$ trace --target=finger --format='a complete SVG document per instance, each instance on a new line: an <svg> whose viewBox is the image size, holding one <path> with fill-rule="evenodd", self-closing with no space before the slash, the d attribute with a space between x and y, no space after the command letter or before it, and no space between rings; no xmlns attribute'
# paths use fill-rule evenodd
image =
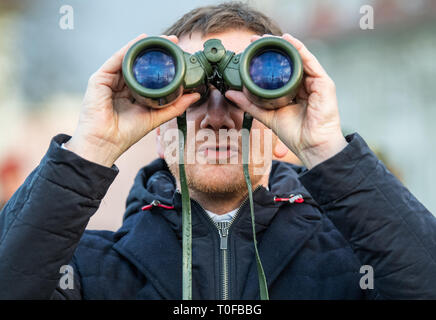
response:
<svg viewBox="0 0 436 320"><path fill-rule="evenodd" d="M301 85L297 95L297 98L303 99L307 100L309 96L304 85Z"/></svg>
<svg viewBox="0 0 436 320"><path fill-rule="evenodd" d="M181 115L191 105L200 99L200 93L193 93L191 94L186 94L181 97L177 102L167 107L160 109L151 109L152 117L153 121L152 126L153 129L161 124L166 122L176 117Z"/></svg>
<svg viewBox="0 0 436 320"><path fill-rule="evenodd" d="M283 38L291 43L298 51L301 57L303 62L303 66L305 73L313 77L323 77L328 75L316 58L306 47L301 41L295 38L289 34L285 33L283 36Z"/></svg>
<svg viewBox="0 0 436 320"><path fill-rule="evenodd" d="M132 98L129 88L126 86L125 86L119 91L115 92L113 97L114 99L127 98L129 99Z"/></svg>
<svg viewBox="0 0 436 320"><path fill-rule="evenodd" d="M257 35L253 35L250 40L250 42L253 42L261 38L261 36Z"/></svg>
<svg viewBox="0 0 436 320"><path fill-rule="evenodd" d="M166 35L161 35L160 37L167 39L171 41L176 44L178 44L178 40L177 36L173 35L168 36Z"/></svg>
<svg viewBox="0 0 436 320"><path fill-rule="evenodd" d="M121 70L122 64L123 59L127 51L133 44L142 39L148 36L144 34L142 34L132 40L113 55L102 65L98 71L99 72L109 73L113 74L116 73Z"/></svg>
<svg viewBox="0 0 436 320"><path fill-rule="evenodd" d="M255 118L264 124L269 127L271 122L270 115L271 114L270 110L266 110L257 106L247 99L247 98L243 93L239 91L230 90L225 93L226 98L227 98L234 103L241 109L246 112L250 114Z"/></svg>
<svg viewBox="0 0 436 320"><path fill-rule="evenodd" d="M115 92L119 92L123 90L126 86L125 84L124 77L123 77L120 72L118 75L117 73L117 78L115 82L114 81L115 85L113 87L113 91Z"/></svg>

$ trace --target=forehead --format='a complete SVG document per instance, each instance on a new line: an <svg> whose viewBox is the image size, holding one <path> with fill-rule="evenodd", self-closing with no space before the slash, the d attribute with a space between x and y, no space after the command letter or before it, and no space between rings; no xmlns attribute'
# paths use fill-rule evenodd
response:
<svg viewBox="0 0 436 320"><path fill-rule="evenodd" d="M234 52L239 53L243 51L250 43L251 38L255 33L248 30L243 29L239 30L231 30L220 33L213 34L209 34L203 37L199 32L195 32L191 34L191 38L189 35L182 36L179 40L178 44L184 52L193 53L203 49L203 43L210 39L220 39L226 49Z"/></svg>

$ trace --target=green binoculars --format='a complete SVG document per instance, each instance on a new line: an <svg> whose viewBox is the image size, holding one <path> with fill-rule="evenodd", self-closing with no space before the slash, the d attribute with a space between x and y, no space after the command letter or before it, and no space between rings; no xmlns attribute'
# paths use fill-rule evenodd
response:
<svg viewBox="0 0 436 320"><path fill-rule="evenodd" d="M202 96L206 96L211 84L223 94L228 90L234 90L243 91L253 104L268 109L274 109L290 104L297 94L303 75L303 68L301 58L297 50L286 40L276 37L265 37L252 42L243 52L239 54L226 50L219 39L208 39L204 44L204 50L192 54L185 52L178 46L172 42L162 37L147 37L133 44L126 54L123 61L123 74L125 81L137 103L154 108L162 108L174 102L184 93L199 92Z"/></svg>

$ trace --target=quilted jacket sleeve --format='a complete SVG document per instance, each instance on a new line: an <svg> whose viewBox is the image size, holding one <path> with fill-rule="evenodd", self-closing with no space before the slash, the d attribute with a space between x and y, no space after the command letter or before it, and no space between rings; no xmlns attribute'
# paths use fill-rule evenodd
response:
<svg viewBox="0 0 436 320"><path fill-rule="evenodd" d="M301 175L300 180L335 225L349 242L362 264L372 266L374 273L374 287L383 299L436 299L436 219L386 168L377 158L358 134L347 136L348 146L338 154Z"/></svg>
<svg viewBox="0 0 436 320"><path fill-rule="evenodd" d="M58 285L62 275L61 266L69 264L75 269L72 259L75 249L90 218L98 208L101 201L117 174L118 170L115 166L109 168L90 162L67 150L61 148L60 145L68 140L70 136L58 135L52 141L48 151L38 167L34 170L5 206L0 214L0 299L39 299L62 298L80 298L80 280L75 273L74 278L76 286L74 290L62 292Z"/></svg>

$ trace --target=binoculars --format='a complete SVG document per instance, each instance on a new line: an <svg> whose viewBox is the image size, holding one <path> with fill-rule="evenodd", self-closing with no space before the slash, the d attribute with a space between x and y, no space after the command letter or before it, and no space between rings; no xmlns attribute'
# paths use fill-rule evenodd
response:
<svg viewBox="0 0 436 320"><path fill-rule="evenodd" d="M257 105L266 109L274 109L290 104L297 94L303 75L303 68L301 58L297 50L287 41L281 38L273 37L265 37L252 42L242 53L238 54L225 49L220 40L216 39L209 39L204 44L204 49L193 54L185 52L178 46L169 40L159 37L148 37L133 44L124 57L122 69L125 82L137 103L154 108L162 108L174 102L184 93L198 92L203 98L207 93L211 84L223 94L228 90L234 90L243 91L250 101Z"/></svg>

